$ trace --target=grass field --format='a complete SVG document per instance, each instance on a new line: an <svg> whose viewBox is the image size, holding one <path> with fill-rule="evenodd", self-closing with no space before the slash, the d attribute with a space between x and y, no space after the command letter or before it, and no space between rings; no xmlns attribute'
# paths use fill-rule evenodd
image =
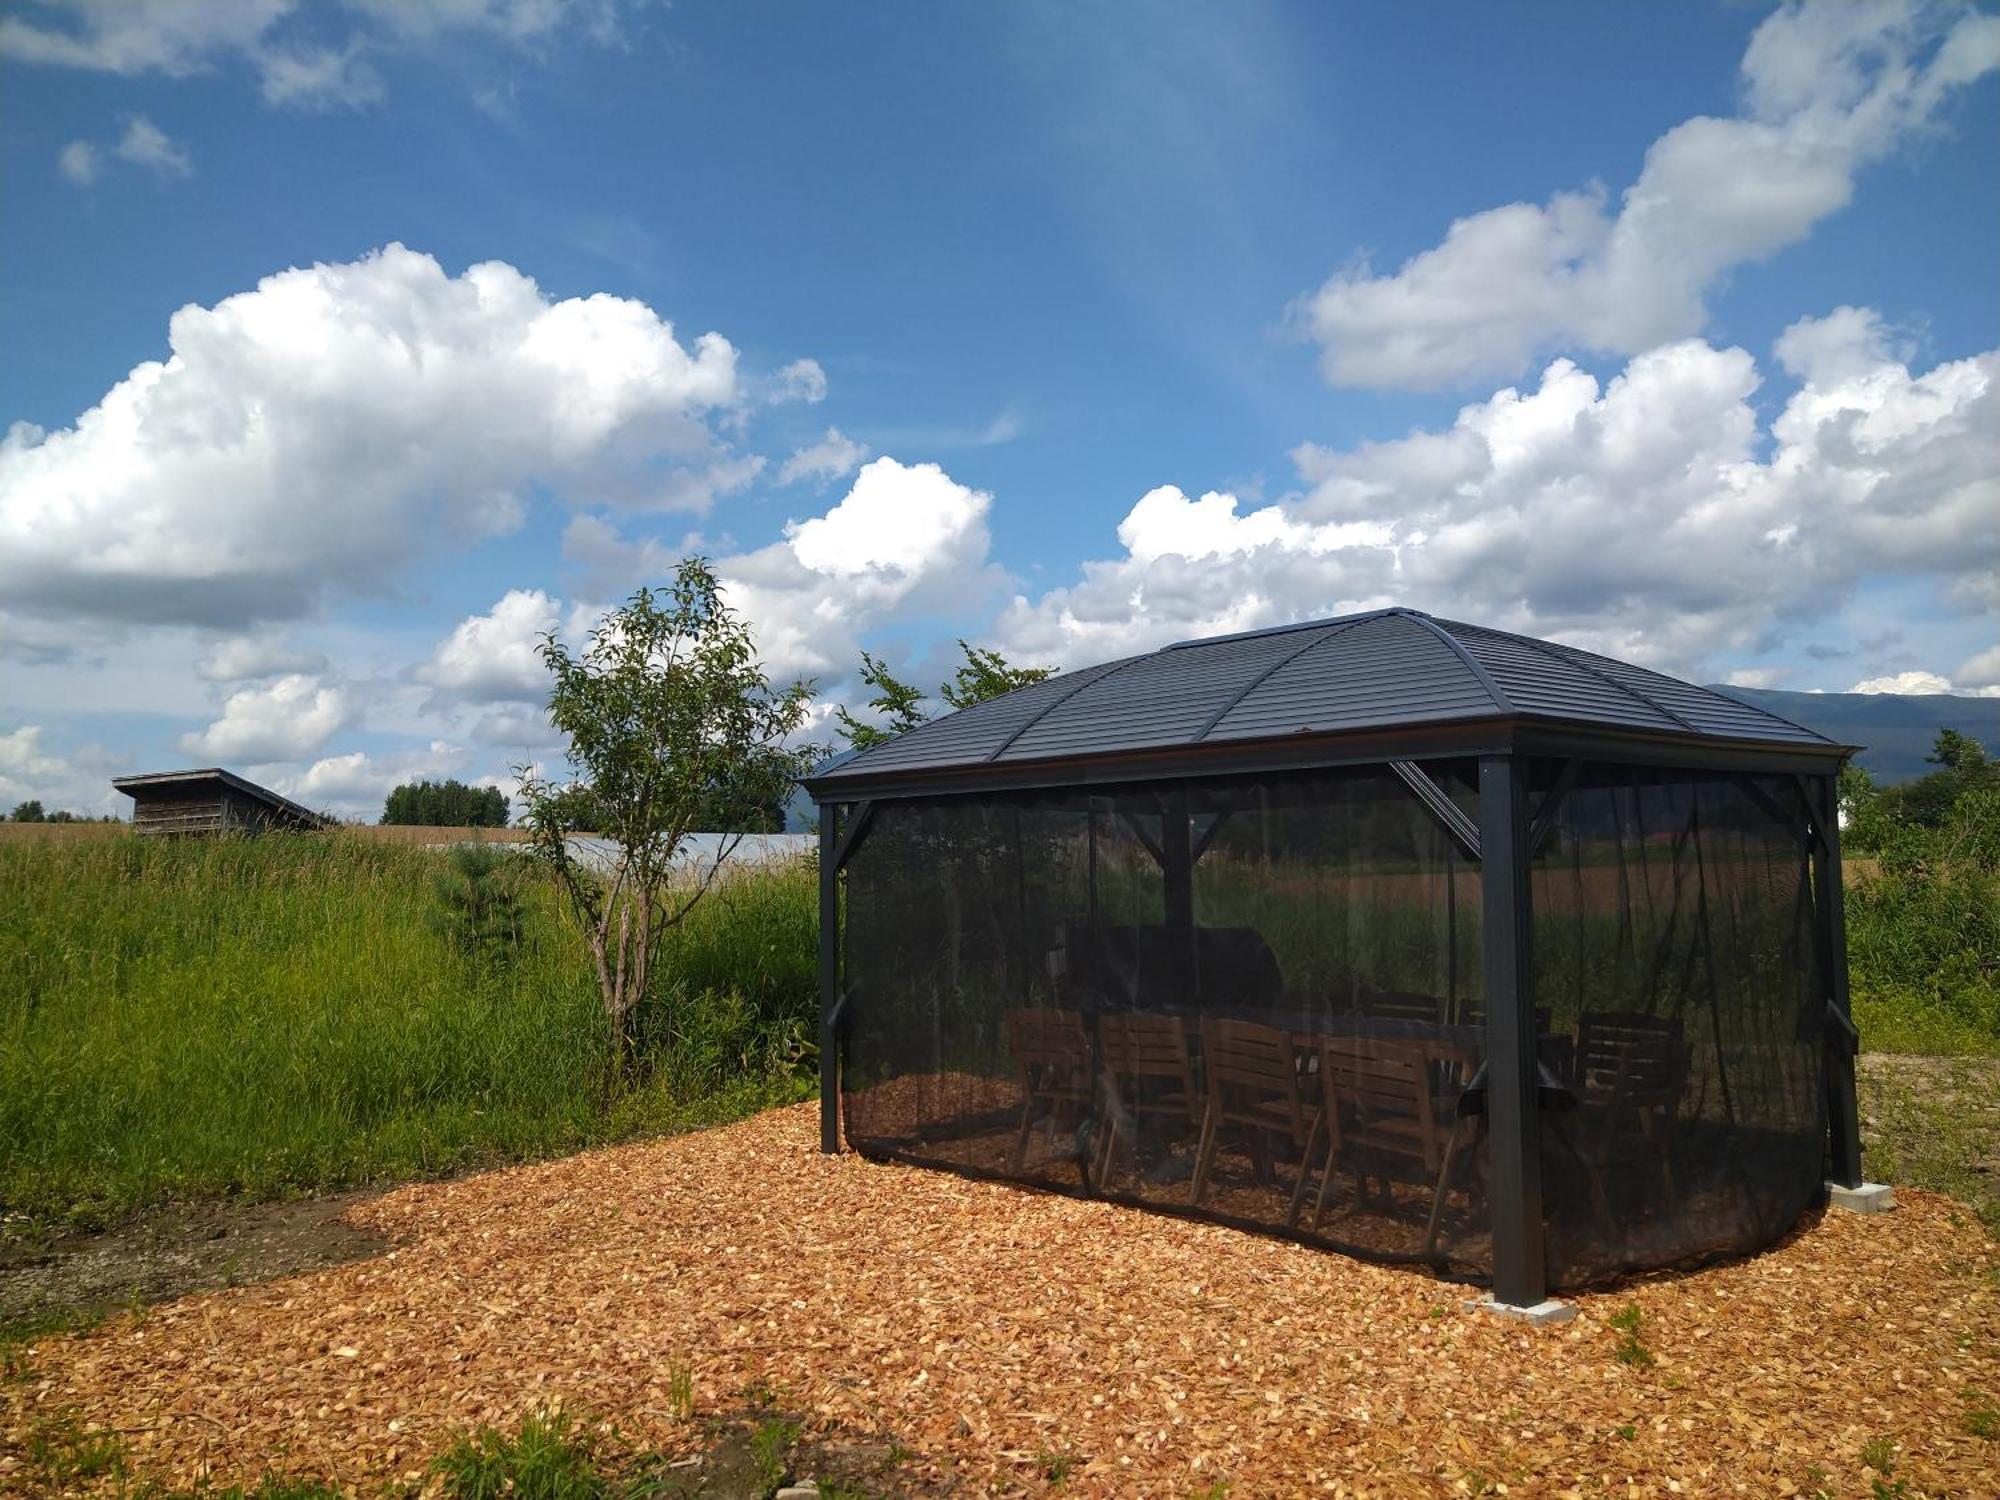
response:
<svg viewBox="0 0 2000 1500"><path fill-rule="evenodd" d="M809 868L797 865L722 884L674 937L667 959L683 1025L656 1029L649 1076L602 1109L607 1040L584 950L531 865L505 861L521 915L521 941L478 956L457 943L439 887L450 882L448 861L434 852L338 835L252 841L43 840L0 845L0 1206L11 1214L89 1224L168 1198L221 1193L264 1195L450 1172L475 1164L557 1153L604 1139L732 1117L800 1093L785 1044L809 1033L815 1012L815 884Z"/></svg>

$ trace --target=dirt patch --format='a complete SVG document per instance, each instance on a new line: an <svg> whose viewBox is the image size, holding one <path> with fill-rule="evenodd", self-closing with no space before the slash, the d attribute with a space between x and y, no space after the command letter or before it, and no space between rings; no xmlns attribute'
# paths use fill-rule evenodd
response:
<svg viewBox="0 0 2000 1500"><path fill-rule="evenodd" d="M214 1203L170 1206L108 1231L47 1236L26 1226L13 1226L0 1247L0 1334L43 1326L86 1324L107 1311L169 1300L202 1291L268 1281L380 1254L394 1243L386 1233L346 1219L347 1212L378 1195L378 1191L294 1201L250 1204Z"/></svg>

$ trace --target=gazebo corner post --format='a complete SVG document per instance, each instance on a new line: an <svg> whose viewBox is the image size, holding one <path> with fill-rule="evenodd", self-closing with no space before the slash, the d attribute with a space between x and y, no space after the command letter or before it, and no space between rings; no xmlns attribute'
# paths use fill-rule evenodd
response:
<svg viewBox="0 0 2000 1500"><path fill-rule="evenodd" d="M1839 802L1836 776L1812 777L1810 805L1814 823L1813 854L1814 913L1825 1003L1828 1193L1833 1205L1862 1212L1877 1212L1894 1206L1893 1191L1885 1185L1868 1183L1863 1174L1855 1064L1858 1040L1852 1020L1846 949L1842 863L1839 838Z"/></svg>
<svg viewBox="0 0 2000 1500"><path fill-rule="evenodd" d="M839 973L839 923L837 825L840 804L830 803L821 806L819 821L819 971L820 1005L819 1046L821 1152L836 1155L840 1149L839 1103L839 1052L836 1023Z"/></svg>
<svg viewBox="0 0 2000 1500"><path fill-rule="evenodd" d="M1542 1182L1537 1056L1534 1036L1525 793L1519 760L1512 754L1488 754L1479 760L1479 842L1481 851L1483 956L1488 1024L1487 1059L1493 1273L1489 1309L1535 1323L1558 1322L1575 1310L1548 1297Z"/></svg>

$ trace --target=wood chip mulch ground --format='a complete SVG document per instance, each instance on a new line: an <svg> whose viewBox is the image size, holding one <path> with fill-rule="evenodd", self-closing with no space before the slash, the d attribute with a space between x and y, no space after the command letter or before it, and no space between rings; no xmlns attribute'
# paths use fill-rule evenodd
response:
<svg viewBox="0 0 2000 1500"><path fill-rule="evenodd" d="M252 1479L268 1467L366 1485L412 1478L454 1430L554 1403L614 1418L629 1436L669 1453L699 1446L698 1425L672 1413L673 1368L689 1367L699 1410L724 1411L761 1383L828 1443L847 1433L893 1436L910 1453L880 1485L890 1493L1344 1495L1872 1495L1883 1475L1863 1463L1870 1443L1908 1495L2000 1496L2000 1444L1974 1414L2000 1399L2000 1248L1950 1199L1913 1191L1889 1216L1822 1215L1777 1249L1741 1262L1583 1297L1570 1326L1532 1332L1462 1308L1463 1288L1232 1230L817 1151L814 1105L711 1132L390 1193L350 1212L400 1249L272 1284L193 1296L31 1351L35 1374L0 1391L1 1492L22 1472L22 1434L54 1412L119 1431L140 1475ZM1631 1304L1651 1363L1621 1363L1611 1317Z"/></svg>

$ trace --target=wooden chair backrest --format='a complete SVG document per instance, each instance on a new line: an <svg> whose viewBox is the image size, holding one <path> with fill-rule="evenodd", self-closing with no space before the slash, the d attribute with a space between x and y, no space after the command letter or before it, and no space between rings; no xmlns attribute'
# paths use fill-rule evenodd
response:
<svg viewBox="0 0 2000 1500"><path fill-rule="evenodd" d="M1323 1037L1319 1048L1326 1109L1336 1143L1343 1117L1364 1129L1390 1121L1415 1123L1420 1129L1410 1143L1410 1149L1432 1161L1443 1138L1432 1099L1430 1058L1421 1046L1365 1038Z"/></svg>
<svg viewBox="0 0 2000 1500"><path fill-rule="evenodd" d="M1108 1012L1099 1014L1097 1026L1101 1063L1107 1072L1124 1077L1162 1077L1192 1080L1192 1062L1184 1024L1179 1017L1129 1012Z"/></svg>
<svg viewBox="0 0 2000 1500"><path fill-rule="evenodd" d="M1444 1003L1440 997L1412 992L1374 992L1366 993L1363 1000L1363 1014L1372 1018L1438 1023L1442 1020Z"/></svg>
<svg viewBox="0 0 2000 1500"><path fill-rule="evenodd" d="M1580 1020L1577 1071L1586 1096L1600 1101L1636 1105L1671 1105L1677 1101L1685 1079L1686 1053L1680 1021L1624 1012L1586 1012Z"/></svg>
<svg viewBox="0 0 2000 1500"><path fill-rule="evenodd" d="M1088 1070L1089 1042L1081 1014L1073 1010L1053 1008L1016 1008L1005 1013L1010 1047L1022 1069L1048 1068Z"/></svg>
<svg viewBox="0 0 2000 1500"><path fill-rule="evenodd" d="M1203 1059L1210 1099L1222 1113L1229 1114L1231 1104L1239 1100L1255 1103L1279 1103L1295 1136L1304 1132L1305 1113L1299 1091L1297 1048L1290 1033L1258 1023L1205 1017L1201 1024Z"/></svg>

